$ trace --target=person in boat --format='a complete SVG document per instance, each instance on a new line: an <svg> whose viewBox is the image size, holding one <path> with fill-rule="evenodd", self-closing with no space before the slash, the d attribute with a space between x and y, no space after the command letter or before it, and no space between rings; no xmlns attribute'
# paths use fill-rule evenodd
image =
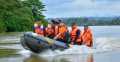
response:
<svg viewBox="0 0 120 62"><path fill-rule="evenodd" d="M81 45L82 43L81 37L81 33L80 29L78 29L77 25L74 21L72 24L71 30L72 29L70 33L70 42L73 46L74 44Z"/></svg>
<svg viewBox="0 0 120 62"><path fill-rule="evenodd" d="M54 30L52 24L48 23L48 25L45 29L45 30L46 35L44 35L50 38L53 38L54 36Z"/></svg>
<svg viewBox="0 0 120 62"><path fill-rule="evenodd" d="M39 35L40 35L44 36L44 32L43 25L41 25L41 21L36 21L34 24L34 32L38 34Z"/></svg>
<svg viewBox="0 0 120 62"><path fill-rule="evenodd" d="M83 35L82 33L82 38L83 44L87 45L88 47L92 47L93 45L93 43L92 32L90 28L90 26L89 28L86 24L84 27Z"/></svg>
<svg viewBox="0 0 120 62"><path fill-rule="evenodd" d="M66 40L66 34L68 31L67 26L62 22L60 22L58 29L58 34L53 38L55 39L62 42L67 43Z"/></svg>
<svg viewBox="0 0 120 62"><path fill-rule="evenodd" d="M51 20L53 26L54 32L54 37L58 34L59 22L55 20Z"/></svg>

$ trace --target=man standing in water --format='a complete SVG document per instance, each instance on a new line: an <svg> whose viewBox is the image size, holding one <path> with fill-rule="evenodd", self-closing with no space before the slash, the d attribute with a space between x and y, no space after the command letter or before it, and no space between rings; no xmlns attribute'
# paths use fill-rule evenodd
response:
<svg viewBox="0 0 120 62"><path fill-rule="evenodd" d="M86 25L85 24L84 29L82 36L82 40L83 44L87 45L88 47L92 47L93 45L93 43L92 33L91 29Z"/></svg>
<svg viewBox="0 0 120 62"><path fill-rule="evenodd" d="M66 26L63 22L60 22L58 30L58 34L53 38L55 39L62 42L67 43L66 41L66 37L65 39L66 35L65 35L68 30Z"/></svg>
<svg viewBox="0 0 120 62"><path fill-rule="evenodd" d="M78 27L76 23L74 21L72 24L71 30L72 29L70 33L70 37L71 41L70 39L72 45L77 44L77 45L81 45L81 32L79 28L78 30Z"/></svg>

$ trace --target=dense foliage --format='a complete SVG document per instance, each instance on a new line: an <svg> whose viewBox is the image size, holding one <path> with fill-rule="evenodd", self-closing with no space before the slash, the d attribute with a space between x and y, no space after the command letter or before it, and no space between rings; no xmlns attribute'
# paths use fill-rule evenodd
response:
<svg viewBox="0 0 120 62"><path fill-rule="evenodd" d="M32 30L32 28L34 21L34 20L38 19L36 20L43 20L44 18L43 14L42 13L42 12L44 8L44 6L40 0L0 0L0 32L6 32L21 31L27 31Z"/></svg>

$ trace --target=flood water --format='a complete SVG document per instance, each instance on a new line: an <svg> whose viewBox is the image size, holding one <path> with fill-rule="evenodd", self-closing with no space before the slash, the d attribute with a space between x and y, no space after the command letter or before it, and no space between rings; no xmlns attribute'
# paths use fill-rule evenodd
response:
<svg viewBox="0 0 120 62"><path fill-rule="evenodd" d="M20 41L20 35L21 37L23 33L12 33L0 34L0 62L120 62L120 58L119 60L120 54L120 26L91 26L92 31L93 29L94 44L93 48L89 48L83 45L82 46L78 46L76 45L72 47L74 48L67 49L63 51L56 50L54 51L48 50L39 54L36 54L24 49L21 45L19 39Z"/></svg>

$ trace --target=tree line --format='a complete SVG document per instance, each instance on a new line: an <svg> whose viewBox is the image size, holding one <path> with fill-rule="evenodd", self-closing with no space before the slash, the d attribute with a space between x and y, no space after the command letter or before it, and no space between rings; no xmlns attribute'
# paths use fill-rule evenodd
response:
<svg viewBox="0 0 120 62"><path fill-rule="evenodd" d="M90 26L98 26L111 25L120 25L120 17L87 17L89 18L85 17L69 17L67 18L58 18L56 19L60 19L64 22L69 26L71 26L72 22L76 22L79 26L89 25ZM50 18L46 20L50 20L53 18Z"/></svg>

